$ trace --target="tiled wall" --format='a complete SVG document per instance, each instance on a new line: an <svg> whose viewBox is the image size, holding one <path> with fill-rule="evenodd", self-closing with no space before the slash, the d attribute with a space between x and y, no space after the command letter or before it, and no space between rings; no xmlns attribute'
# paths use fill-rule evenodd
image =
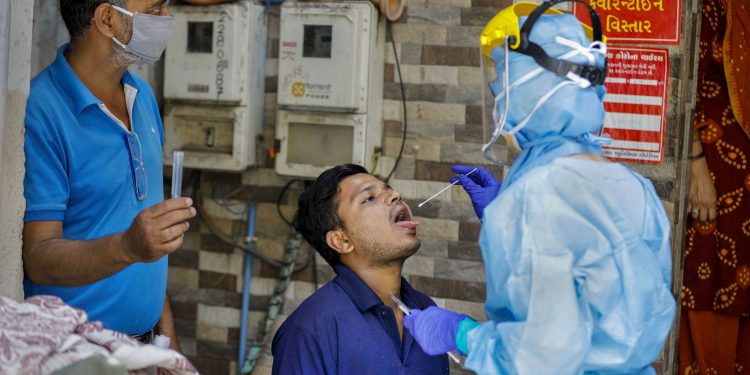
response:
<svg viewBox="0 0 750 375"><path fill-rule="evenodd" d="M457 187L422 208L416 208L416 203L443 187L451 175L450 168L453 163L485 164L479 153L482 140L481 115L482 76L479 66L478 35L486 21L509 2L481 0L413 0L408 2L404 15L392 28L405 85L409 129L404 155L391 183L406 199L423 222L419 230L423 245L418 253L406 262L404 273L413 286L433 297L440 305L484 319L482 304L485 294L484 271L477 241L479 225L466 194ZM181 250L170 257L169 287L179 336L183 349L204 374L235 374L240 328L243 254L220 241L196 220ZM264 153L264 167L242 174L203 173L199 190L205 202L202 212L209 214L223 232L242 237L246 231L244 216L228 213L217 198L231 191L237 192L225 202L234 211L241 212L247 202L257 202L257 249L280 260L289 229L276 212L276 201L288 179L277 176L272 169L273 161ZM378 170L383 176L390 170L401 145L403 114L400 88L391 44L387 42L383 112L384 122L383 151ZM279 6L269 10L269 41L264 134L266 147L273 145L275 121L279 18ZM277 270L256 260L252 270L249 337L255 336L276 282ZM286 296L282 319L314 290L312 267L295 274ZM290 219L302 185L296 182L285 194L281 210ZM321 284L334 276L329 266L318 257L318 277ZM254 374L269 374L272 359L267 349ZM299 258L306 258L310 253L306 244Z"/></svg>
<svg viewBox="0 0 750 375"><path fill-rule="evenodd" d="M403 159L390 185L400 191L422 222L419 231L423 245L419 252L407 261L404 272L414 287L433 297L440 305L484 319L482 304L485 294L484 271L477 240L480 227L465 193L456 187L423 208L416 208L416 204L444 186L451 175L450 168L455 163L486 164L479 151L482 143L481 107L483 84L479 61L478 36L486 22L500 9L510 4L510 0L410 0L403 16L392 28L405 86L409 129ZM239 337L243 254L220 241L196 220L182 250L170 257L169 288L182 347L203 373L210 374L235 373ZM210 215L224 232L243 237L246 231L244 217L228 212L216 198L227 192L235 192L225 203L233 210L241 211L247 202L257 202L257 249L277 259L281 258L289 229L276 212L276 200L289 179L277 176L273 170L273 161L264 153L262 167L242 174L202 174L200 193L207 203L202 212ZM377 170L384 176L389 171L400 148L403 117L400 88L391 44L387 42L383 112L383 153ZM636 166L652 179L671 214L676 197L678 142L676 136L681 117L672 112L669 122L666 163L661 166ZM267 70L264 145L271 148L274 139L279 23L279 6L269 10L269 49ZM253 337L265 315L265 309L276 282L277 270L256 260L252 270L249 337ZM314 290L312 266L295 275L286 295L282 319ZM281 208L286 218L291 218L301 186L297 182L286 192ZM672 62L672 97L678 97L680 61L678 52ZM267 348L254 374L270 374L272 359ZM318 257L317 267L320 284L332 278L331 269ZM310 252L307 245L299 258L306 258ZM501 170L491 167L497 175ZM454 368L456 374L466 373Z"/></svg>

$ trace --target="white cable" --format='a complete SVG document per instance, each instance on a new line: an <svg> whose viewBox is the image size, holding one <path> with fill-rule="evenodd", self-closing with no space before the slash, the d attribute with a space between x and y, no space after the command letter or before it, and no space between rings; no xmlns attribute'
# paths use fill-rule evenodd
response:
<svg viewBox="0 0 750 375"><path fill-rule="evenodd" d="M508 132L508 134L514 135L528 124L531 118L535 113L551 96L555 94L558 90L567 85L575 85L575 83L570 81L563 81L557 85L549 92L540 98L539 98L529 114L515 127Z"/></svg>

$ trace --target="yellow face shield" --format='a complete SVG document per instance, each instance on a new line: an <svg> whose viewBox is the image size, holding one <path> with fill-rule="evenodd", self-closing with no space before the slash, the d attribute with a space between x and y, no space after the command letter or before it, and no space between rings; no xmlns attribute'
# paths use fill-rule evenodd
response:
<svg viewBox="0 0 750 375"><path fill-rule="evenodd" d="M521 44L521 28L519 25L519 18L526 16L530 16L536 9L540 7L540 4L531 2L518 2L506 8L495 15L485 27L480 36L480 44L483 55L490 57L490 51L496 47L501 46L507 38L509 43L509 49L514 50L519 48ZM589 25L582 24L585 32L591 41L595 41L594 30ZM543 14L563 14L563 12L553 8L549 5L543 10ZM606 37L601 36L601 41L606 44ZM594 22L598 22L598 16L597 16ZM554 1L555 4L563 1Z"/></svg>

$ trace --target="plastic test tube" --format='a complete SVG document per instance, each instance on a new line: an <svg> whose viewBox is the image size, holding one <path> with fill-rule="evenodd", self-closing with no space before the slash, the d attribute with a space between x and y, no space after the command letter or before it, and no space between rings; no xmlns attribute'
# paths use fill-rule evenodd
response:
<svg viewBox="0 0 750 375"><path fill-rule="evenodd" d="M172 181L171 198L176 198L181 196L182 181L184 152L182 151L173 151L173 162Z"/></svg>

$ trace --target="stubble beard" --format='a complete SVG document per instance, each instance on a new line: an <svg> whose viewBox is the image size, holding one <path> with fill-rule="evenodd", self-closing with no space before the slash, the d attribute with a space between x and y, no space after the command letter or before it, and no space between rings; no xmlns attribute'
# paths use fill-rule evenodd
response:
<svg viewBox="0 0 750 375"><path fill-rule="evenodd" d="M132 65L137 64L144 64L148 62L132 53L124 49L119 45L113 41L113 52L112 61L114 65L122 68L126 69Z"/></svg>
<svg viewBox="0 0 750 375"><path fill-rule="evenodd" d="M374 241L367 243L365 254L367 258L368 265L375 268L383 268L395 265L402 265L406 260L417 252L421 245L421 241L416 238L416 242L408 244L397 250L390 249L380 242Z"/></svg>

